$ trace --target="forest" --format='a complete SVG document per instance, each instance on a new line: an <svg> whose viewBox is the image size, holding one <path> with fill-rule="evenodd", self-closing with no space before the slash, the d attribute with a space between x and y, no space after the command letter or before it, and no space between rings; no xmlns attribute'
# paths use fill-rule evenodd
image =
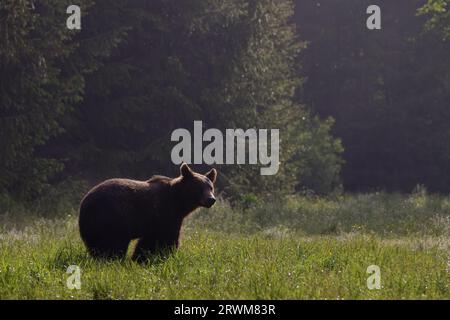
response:
<svg viewBox="0 0 450 320"><path fill-rule="evenodd" d="M93 183L112 176L123 176L144 179L156 173L175 174L177 169L170 161L171 133L178 128L191 128L194 120L202 120L204 128L281 128L281 168L276 176L259 177L254 166L219 166L223 174L219 181L224 197L239 197L245 194L266 195L278 192L291 194L305 192L323 195L344 191L359 192L383 190L409 192L421 184L432 192L447 193L450 189L450 140L449 17L446 0L381 2L382 27L379 31L365 28L369 1L350 0L330 1L199 1L183 2L166 0L150 1L124 0L114 2L82 0L82 27L80 31L66 29L68 1L8 1L2 1L0 21L0 123L0 188L2 196L31 203L51 189L67 190L81 183Z"/></svg>

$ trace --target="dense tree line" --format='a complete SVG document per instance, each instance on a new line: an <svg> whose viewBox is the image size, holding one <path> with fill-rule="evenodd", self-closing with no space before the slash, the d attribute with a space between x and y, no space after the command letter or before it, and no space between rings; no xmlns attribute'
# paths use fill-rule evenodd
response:
<svg viewBox="0 0 450 320"><path fill-rule="evenodd" d="M177 167L170 162L171 132L178 128L192 129L194 120L202 120L205 128L279 128L281 136L280 172L275 176L260 176L258 166L221 166L219 184L225 195L288 193L308 190L322 195L339 189L342 181L348 190L380 189L407 190L420 182L437 191L449 191L450 138L449 79L449 19L446 0L385 1L381 4L383 15L382 30L370 31L365 28L367 1L353 0L328 1L250 0L153 0L84 0L78 3L83 10L82 29L78 32L65 28L67 1L53 0L4 0L0 4L0 191L21 199L33 199L66 181L86 181L93 183L108 177L119 176L144 179L155 173L176 174Z"/></svg>
<svg viewBox="0 0 450 320"><path fill-rule="evenodd" d="M0 6L0 189L19 196L36 195L43 191L49 177L62 168L61 163L56 159L39 155L38 148L44 146L48 140L61 132L61 122L64 115L82 99L83 79L78 72L73 72L70 57L75 45L69 41L70 37L61 26L65 18L60 14L66 8L61 1L1 1Z"/></svg>
<svg viewBox="0 0 450 320"><path fill-rule="evenodd" d="M302 53L303 73L308 79L298 95L300 99L323 117L332 116L336 121L333 133L342 139L345 150L344 155L343 180L345 189L357 191L379 189L409 191L417 184L423 184L433 191L450 192L450 72L450 45L448 37L450 24L447 1L439 0L424 1L420 0L379 1L382 12L382 30L370 31L365 28L366 9L372 1L351 0L323 1L297 1L296 21L301 39L309 43L308 49Z"/></svg>
<svg viewBox="0 0 450 320"><path fill-rule="evenodd" d="M112 176L125 176L144 179L155 173L176 173L177 168L170 162L170 133L177 128L192 128L193 120L202 120L205 128L281 128L281 165L278 175L263 177L255 166L222 166L220 180L222 191L231 196L253 193L293 192L300 189L312 189L324 193L334 190L339 184L340 157L341 147L338 141L329 135L331 120L321 121L292 98L301 81L297 57L302 47L291 19L295 8L290 1L259 0L237 1L200 0L185 2L170 0L146 1L133 0L84 2L81 6L84 12L81 32L65 30L65 9L69 2L43 0L39 1L2 1L1 13L2 29L2 108L1 121L10 129L1 131L3 148L1 189L14 195L34 197L44 190L47 182L54 184L71 179L81 179L93 182ZM21 15L23 23L10 24L16 15ZM25 76L26 82L31 88L20 85Z"/></svg>

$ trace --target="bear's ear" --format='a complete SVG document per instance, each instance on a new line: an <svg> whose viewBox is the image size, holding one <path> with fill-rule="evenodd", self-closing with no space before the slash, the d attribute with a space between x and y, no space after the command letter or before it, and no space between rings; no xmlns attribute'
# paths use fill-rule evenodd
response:
<svg viewBox="0 0 450 320"><path fill-rule="evenodd" d="M215 183L217 175L217 170L215 169L210 170L207 174L206 172L205 176L210 180L211 180L212 183Z"/></svg>
<svg viewBox="0 0 450 320"><path fill-rule="evenodd" d="M193 173L189 166L184 162L183 162L180 167L180 174L184 177L192 177L193 175Z"/></svg>

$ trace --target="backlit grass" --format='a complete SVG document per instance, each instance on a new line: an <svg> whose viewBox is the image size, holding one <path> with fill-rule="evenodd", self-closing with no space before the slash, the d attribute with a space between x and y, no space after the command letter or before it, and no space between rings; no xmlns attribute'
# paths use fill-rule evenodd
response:
<svg viewBox="0 0 450 320"><path fill-rule="evenodd" d="M371 204L380 206L379 211L364 201L358 202L354 198L339 202L320 200L299 200L297 204L291 203L274 214L279 223L261 213L258 220L257 203L253 208L237 211L223 203L212 211L199 212L187 222L183 230L182 249L164 259L155 258L143 265L129 261L96 261L89 257L78 235L75 215L55 219L27 218L15 220L4 215L0 236L0 299L450 299L450 290L448 214L445 210L445 198L432 204L438 212L426 215L406 228L397 224L411 219L405 211L395 219L378 220L369 215L377 215L382 218L390 207L399 207L410 202L412 198L384 199L374 197ZM371 265L378 265L381 270L381 290L368 290L366 268ZM68 290L66 283L69 276L66 272L68 265L78 265L81 270L81 290ZM354 211L335 215L349 205L344 201L352 201ZM370 213L355 214L361 208L370 207ZM297 221L292 217L295 207L299 212ZM308 223L306 217L317 220ZM275 209L269 204L265 210ZM300 221L305 221L305 226L301 227ZM337 227L330 228L336 221Z"/></svg>

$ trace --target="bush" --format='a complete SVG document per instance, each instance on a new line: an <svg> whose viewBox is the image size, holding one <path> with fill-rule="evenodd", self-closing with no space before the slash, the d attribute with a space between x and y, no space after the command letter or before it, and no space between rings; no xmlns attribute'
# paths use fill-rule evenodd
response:
<svg viewBox="0 0 450 320"><path fill-rule="evenodd" d="M332 198L327 198L312 196L288 196L263 200L251 195L244 196L242 201L231 204L225 200L220 200L213 208L194 214L189 220L186 226L190 228L194 226L226 233L234 232L239 233L252 233L264 230L289 230L296 233L308 235L337 235L345 233L374 233L387 236L402 235L422 235L447 236L450 229L450 197L423 194L423 192L406 195L402 194L373 193L369 194L343 195Z"/></svg>

